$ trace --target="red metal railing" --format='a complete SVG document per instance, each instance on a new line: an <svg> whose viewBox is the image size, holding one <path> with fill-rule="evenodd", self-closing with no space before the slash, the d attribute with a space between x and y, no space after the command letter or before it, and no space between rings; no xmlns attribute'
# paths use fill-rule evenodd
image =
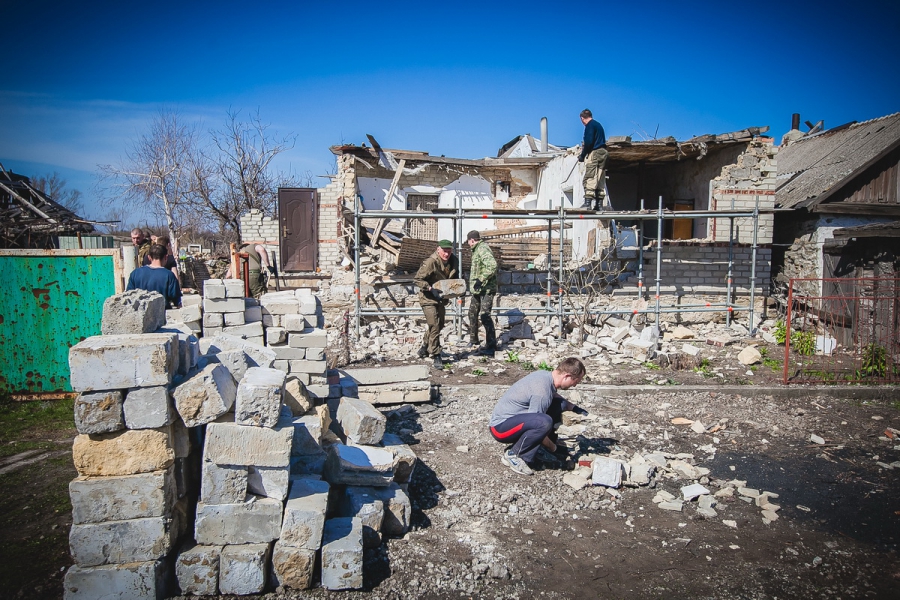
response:
<svg viewBox="0 0 900 600"><path fill-rule="evenodd" d="M867 384L900 384L900 278L856 278L852 279L790 279L787 310L784 326L785 343L783 383Z"/></svg>

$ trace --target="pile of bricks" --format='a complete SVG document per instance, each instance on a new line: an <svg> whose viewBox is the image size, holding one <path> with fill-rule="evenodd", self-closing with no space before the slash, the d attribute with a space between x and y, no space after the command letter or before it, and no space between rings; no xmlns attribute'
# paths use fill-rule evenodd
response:
<svg viewBox="0 0 900 600"><path fill-rule="evenodd" d="M204 282L203 291L203 313L202 320L204 336L210 336L223 333L244 338L254 343L262 345L264 333L260 306L254 298L244 298L245 289L243 281L238 279L209 279Z"/></svg>

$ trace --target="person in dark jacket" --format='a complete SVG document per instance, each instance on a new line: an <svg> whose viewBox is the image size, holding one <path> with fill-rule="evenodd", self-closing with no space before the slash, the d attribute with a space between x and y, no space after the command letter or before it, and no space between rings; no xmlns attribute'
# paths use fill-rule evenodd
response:
<svg viewBox="0 0 900 600"><path fill-rule="evenodd" d="M592 118L591 110L585 109L580 114L581 121L585 128L582 150L578 160L585 163L585 170L583 179L584 195L584 203L582 208L590 209L592 204L595 211L601 210L605 196L605 167L608 156L605 133L601 124Z"/></svg>
<svg viewBox="0 0 900 600"><path fill-rule="evenodd" d="M419 290L418 299L425 316L428 327L421 347L418 352L419 358L432 357L434 369L442 369L440 333L445 321L446 306L450 301L440 297L439 292L431 287L438 281L457 278L459 271L458 258L452 254L453 244L447 239L439 241L437 248L433 254L423 262L414 277L414 284Z"/></svg>
<svg viewBox="0 0 900 600"><path fill-rule="evenodd" d="M167 256L166 248L158 243L150 246L148 254L151 260L150 265L138 267L130 274L126 290L140 289L158 292L166 299L166 308L177 308L181 306L182 292L177 279L170 269L165 268L165 260Z"/></svg>

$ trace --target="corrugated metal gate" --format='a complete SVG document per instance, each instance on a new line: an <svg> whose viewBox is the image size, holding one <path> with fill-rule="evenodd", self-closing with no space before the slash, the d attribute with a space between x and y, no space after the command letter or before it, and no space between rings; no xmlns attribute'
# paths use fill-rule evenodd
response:
<svg viewBox="0 0 900 600"><path fill-rule="evenodd" d="M833 278L828 279L791 279L789 285L785 332L784 383L873 384L900 384L900 278ZM821 295L809 295L811 289L825 290Z"/></svg>
<svg viewBox="0 0 900 600"><path fill-rule="evenodd" d="M118 250L89 249L85 250L0 250L0 271L4 279L0 298L0 387L16 395L50 396L72 391L69 382L68 351L71 346L90 336L99 334L103 304L106 298L122 290L121 276L122 266Z"/></svg>

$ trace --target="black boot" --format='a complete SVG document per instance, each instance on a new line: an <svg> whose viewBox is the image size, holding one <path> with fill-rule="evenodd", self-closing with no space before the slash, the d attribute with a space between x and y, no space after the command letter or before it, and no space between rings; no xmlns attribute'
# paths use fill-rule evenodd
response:
<svg viewBox="0 0 900 600"><path fill-rule="evenodd" d="M433 361L433 368L440 370L442 370L444 365L440 356L441 355L435 355Z"/></svg>
<svg viewBox="0 0 900 600"><path fill-rule="evenodd" d="M418 358L423 359L427 356L427 349L425 346L421 346L423 347L420 347L417 353Z"/></svg>

